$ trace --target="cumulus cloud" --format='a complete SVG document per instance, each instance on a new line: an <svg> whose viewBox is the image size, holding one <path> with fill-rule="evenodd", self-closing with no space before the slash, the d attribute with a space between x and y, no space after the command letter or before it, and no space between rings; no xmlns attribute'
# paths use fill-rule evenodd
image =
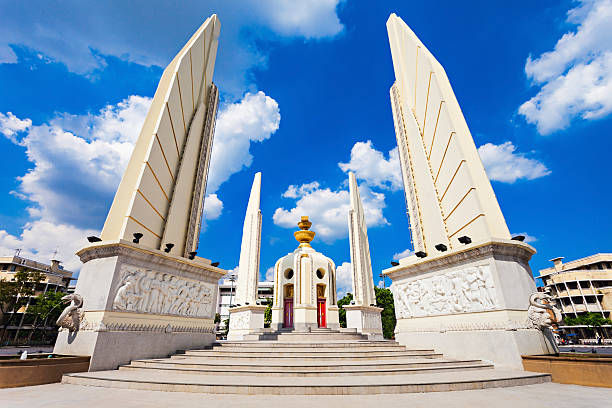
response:
<svg viewBox="0 0 612 408"><path fill-rule="evenodd" d="M353 292L352 281L352 268L350 262L344 262L340 265L336 267L336 284L338 297L341 298L345 296L347 292Z"/></svg>
<svg viewBox="0 0 612 408"><path fill-rule="evenodd" d="M12 112L8 112L4 114L0 112L0 133L15 143L17 143L16 134L24 131L31 127L32 123L31 119L20 119L15 116Z"/></svg>
<svg viewBox="0 0 612 408"><path fill-rule="evenodd" d="M520 179L533 180L550 174L551 172L544 164L534 159L527 158L525 154L516 152L516 147L509 141L498 145L487 143L478 148L478 152L488 175L491 180L509 183L513 183Z"/></svg>
<svg viewBox="0 0 612 408"><path fill-rule="evenodd" d="M392 258L394 260L399 260L410 256L414 254L414 251L410 249L407 249L403 251L398 253L395 253Z"/></svg>
<svg viewBox="0 0 612 408"><path fill-rule="evenodd" d="M553 50L546 52L535 58L529 57L526 62L525 71L527 75L539 88L538 93L520 106L519 111L529 123L535 124L540 134L548 134L567 127L573 118L580 117L587 120L601 118L612 112L612 23L612 0L583 0L579 6L569 11L567 21L578 26L576 30L565 34L558 40Z"/></svg>
<svg viewBox="0 0 612 408"><path fill-rule="evenodd" d="M108 55L145 65L165 66L196 29L214 12L218 15L222 25L215 77L222 90L236 97L242 95L252 81L250 70L254 67L266 65L267 54L258 47L258 40L282 37L286 39L302 38L309 39L329 38L342 31L343 27L335 11L340 0L305 0L298 2L287 0L244 0L234 1L212 0L207 1L185 0L178 4L161 0L150 0L146 2L113 2L78 0L70 0L52 4L42 0L32 0L27 2L11 2L2 6L2 23L0 27L0 63L14 63L18 59L11 46L17 45L38 51L50 60L65 63L72 72L87 74L104 67L106 63L104 56Z"/></svg>
<svg viewBox="0 0 612 408"><path fill-rule="evenodd" d="M223 202L218 198L217 194L208 194L205 199L204 206L204 216L206 220L214 220L219 218L222 212L223 208Z"/></svg>
<svg viewBox="0 0 612 408"><path fill-rule="evenodd" d="M402 189L403 185L399 161L398 148L396 147L389 152L386 159L383 153L373 148L371 140L366 142L358 142L351 148L350 161L347 163L339 163L339 167L345 172L353 171L357 178L363 180L370 186L382 188L394 191Z"/></svg>
<svg viewBox="0 0 612 408"><path fill-rule="evenodd" d="M261 142L269 138L279 127L281 117L277 101L260 91L256 93L246 93L242 100L236 103L226 105L220 112L217 121L213 146L210 171L207 190L210 193L215 193L223 182L228 180L230 176L248 166L252 163L253 157L249 152L250 142Z"/></svg>
<svg viewBox="0 0 612 408"><path fill-rule="evenodd" d="M273 282L274 280L274 267L269 267L266 271L265 276L265 280L269 282Z"/></svg>
<svg viewBox="0 0 612 408"><path fill-rule="evenodd" d="M313 223L313 228L319 237L326 242L331 243L338 239L348 237L348 223L347 218L350 207L350 199L348 190L341 190L333 191L329 188L322 188L317 184L309 183L299 187L291 186L282 196L295 198L297 200L294 207L289 210L282 208L277 208L273 215L273 220L276 225L287 228L294 228L301 216L307 215ZM359 185L360 195L363 203L367 227L373 227L389 224L382 213L385 206L385 194L374 192L366 184Z"/></svg>

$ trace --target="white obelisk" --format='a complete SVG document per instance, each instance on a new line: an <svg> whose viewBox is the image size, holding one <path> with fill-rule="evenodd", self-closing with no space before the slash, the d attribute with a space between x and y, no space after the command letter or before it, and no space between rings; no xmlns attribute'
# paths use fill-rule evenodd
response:
<svg viewBox="0 0 612 408"><path fill-rule="evenodd" d="M261 171L255 174L248 203L244 222L236 290L235 304L241 306L256 304L258 287L260 252L261 228L262 217L260 207Z"/></svg>
<svg viewBox="0 0 612 408"><path fill-rule="evenodd" d="M243 229L236 292L236 307L230 308L230 324L227 340L239 340L254 330L263 329L264 325L264 313L266 306L257 306L257 300L260 254L261 232L262 217L260 207L261 171L255 175L247 207Z"/></svg>
<svg viewBox="0 0 612 408"><path fill-rule="evenodd" d="M376 337L382 337L381 308L376 307L376 302L367 230L363 206L360 197L357 182L354 174L349 171L350 207L348 217L351 263L352 272L354 305L345 306L347 319L347 328L355 328L360 332Z"/></svg>

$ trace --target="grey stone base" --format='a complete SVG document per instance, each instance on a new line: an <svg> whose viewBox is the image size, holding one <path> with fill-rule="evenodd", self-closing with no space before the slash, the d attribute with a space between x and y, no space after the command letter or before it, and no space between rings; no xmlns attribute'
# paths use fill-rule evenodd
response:
<svg viewBox="0 0 612 408"><path fill-rule="evenodd" d="M410 349L434 349L437 353L441 353L450 358L465 359L478 359L487 360L494 363L496 367L510 368L523 370L521 355L542 355L554 353L554 348L547 340L541 331L536 329L520 329L518 330L479 330L435 332L412 332L396 333L396 341Z"/></svg>
<svg viewBox="0 0 612 408"><path fill-rule="evenodd" d="M127 364L132 360L146 358L165 358L179 350L201 348L212 345L216 339L213 333L198 333L178 332L168 333L137 331L106 332L82 331L72 335L68 331L60 331L53 353L57 354L86 355L91 356L89 371L95 371L117 369L120 365Z"/></svg>

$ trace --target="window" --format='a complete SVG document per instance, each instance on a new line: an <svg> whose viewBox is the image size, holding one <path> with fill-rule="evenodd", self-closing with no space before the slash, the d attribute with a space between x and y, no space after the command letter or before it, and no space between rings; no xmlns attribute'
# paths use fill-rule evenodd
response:
<svg viewBox="0 0 612 408"><path fill-rule="evenodd" d="M316 275L319 279L323 279L325 275L325 270L321 268L316 271Z"/></svg>
<svg viewBox="0 0 612 408"><path fill-rule="evenodd" d="M286 269L284 273L284 277L287 279L292 279L294 273L292 269Z"/></svg>

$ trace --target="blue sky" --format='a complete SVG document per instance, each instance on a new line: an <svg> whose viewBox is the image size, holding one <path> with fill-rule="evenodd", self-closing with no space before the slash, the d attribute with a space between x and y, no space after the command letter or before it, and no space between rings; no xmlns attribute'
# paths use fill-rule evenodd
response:
<svg viewBox="0 0 612 408"><path fill-rule="evenodd" d="M17 2L0 0L0 183L3 199L0 203L0 252L10 254L18 247L27 255L47 261L56 249L67 267L79 269L74 254L88 234L98 235L162 70L195 29L214 11L222 23L215 78L222 94L206 206L207 218L198 253L232 270L238 263L242 224L254 172L262 171L262 223L261 278L278 258L293 250L296 217L309 214L318 233L313 245L337 262L341 290L348 288L347 170L356 171L366 210L375 276L410 245L388 90L394 79L385 23L391 11L403 18L445 68L486 167L511 232L525 234L538 251L531 263L533 271L549 266L547 260L560 255L572 259L610 250L612 219L609 214L612 90L612 4L611 0L515 2L388 1L372 2L325 0L291 1L186 1L181 3L68 1L54 7L43 1Z"/></svg>

